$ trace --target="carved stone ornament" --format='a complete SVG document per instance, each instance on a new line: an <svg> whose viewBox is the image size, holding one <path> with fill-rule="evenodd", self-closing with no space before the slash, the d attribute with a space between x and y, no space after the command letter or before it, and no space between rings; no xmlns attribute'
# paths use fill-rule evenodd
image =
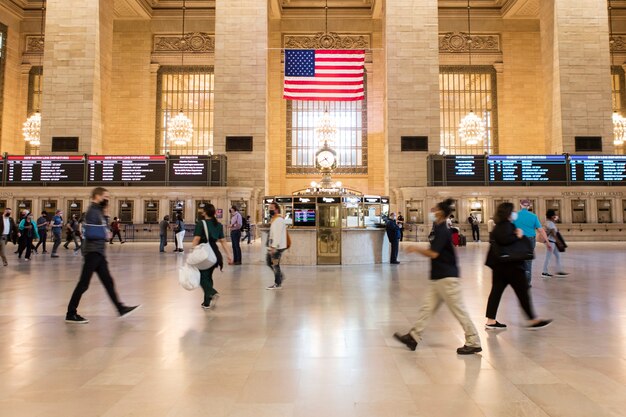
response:
<svg viewBox="0 0 626 417"><path fill-rule="evenodd" d="M443 53L465 53L469 52L469 37L467 33L461 32L451 32L439 35L439 50ZM483 52L490 52L497 53L501 52L500 43L500 38L498 34L491 35L472 35L472 51Z"/></svg>
<svg viewBox="0 0 626 417"><path fill-rule="evenodd" d="M26 38L26 48L25 53L44 53L44 38L38 35L27 35Z"/></svg>
<svg viewBox="0 0 626 417"><path fill-rule="evenodd" d="M325 49L329 50L336 49L370 49L370 38L366 35L342 35L332 32L329 33L319 32L313 35L284 35L284 49Z"/></svg>
<svg viewBox="0 0 626 417"><path fill-rule="evenodd" d="M626 51L626 36L620 35L613 35L611 39L610 47L612 51L617 51L622 52Z"/></svg>
<svg viewBox="0 0 626 417"><path fill-rule="evenodd" d="M183 52L201 53L214 52L215 50L215 38L207 33L199 32L192 33L188 33L182 38L176 35L156 35L154 38L154 52Z"/></svg>

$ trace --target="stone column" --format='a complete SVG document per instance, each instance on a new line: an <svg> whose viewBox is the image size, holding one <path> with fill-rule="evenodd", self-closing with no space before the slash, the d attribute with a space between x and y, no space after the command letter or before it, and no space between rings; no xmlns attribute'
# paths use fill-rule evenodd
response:
<svg viewBox="0 0 626 417"><path fill-rule="evenodd" d="M48 0L47 7L45 35L44 70L42 114L41 154L51 153L51 140L53 136L79 137L79 153L102 153L105 113L110 88L113 28L113 2L109 0Z"/></svg>
<svg viewBox="0 0 626 417"><path fill-rule="evenodd" d="M546 149L547 153L575 152L575 136L602 136L603 153L609 153L613 151L610 65L608 16L606 0L542 0L540 14L542 51L545 88L545 113Z"/></svg>
<svg viewBox="0 0 626 417"><path fill-rule="evenodd" d="M425 186L427 176L426 157L428 153L438 153L440 145L439 55L438 42L438 0L394 0L385 2L385 19L384 42L386 53L386 96L387 102L386 113L387 149L389 186L391 190L398 187ZM401 136L428 136L429 152L401 152Z"/></svg>
<svg viewBox="0 0 626 417"><path fill-rule="evenodd" d="M225 136L253 136L253 152L228 152L228 186L241 186L265 188L266 176L267 90L268 40L268 11L267 2L256 0L239 0L235 2L227 0L216 0L215 46L215 93L214 150L216 154L225 153Z"/></svg>

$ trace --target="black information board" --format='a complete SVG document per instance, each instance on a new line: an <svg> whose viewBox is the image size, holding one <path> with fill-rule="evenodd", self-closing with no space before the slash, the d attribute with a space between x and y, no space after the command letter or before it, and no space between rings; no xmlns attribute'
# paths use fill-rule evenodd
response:
<svg viewBox="0 0 626 417"><path fill-rule="evenodd" d="M169 168L169 174L168 181L170 185L207 186L209 179L209 156L169 156L168 160Z"/></svg>
<svg viewBox="0 0 626 417"><path fill-rule="evenodd" d="M139 185L143 186L158 185L165 185L166 181L166 156L153 155L151 156L88 156L88 168L87 185L107 185L111 186L118 185Z"/></svg>
<svg viewBox="0 0 626 417"><path fill-rule="evenodd" d="M445 177L448 185L485 185L485 156L460 155L450 155L445 157Z"/></svg>
<svg viewBox="0 0 626 417"><path fill-rule="evenodd" d="M489 171L489 175L488 179L489 185L553 185L567 185L567 161L565 155L545 155L541 156L533 155L518 155L514 156L508 155L500 155L496 156L489 156L487 160Z"/></svg>
<svg viewBox="0 0 626 417"><path fill-rule="evenodd" d="M84 185L85 162L83 156L9 156L7 159L7 167L6 186L30 186L53 185L61 186L74 185Z"/></svg>
<svg viewBox="0 0 626 417"><path fill-rule="evenodd" d="M593 156L581 156L575 155L570 157L570 178L572 183L585 183L603 185L606 183L612 183L618 185L626 185L626 156L605 156L601 155Z"/></svg>

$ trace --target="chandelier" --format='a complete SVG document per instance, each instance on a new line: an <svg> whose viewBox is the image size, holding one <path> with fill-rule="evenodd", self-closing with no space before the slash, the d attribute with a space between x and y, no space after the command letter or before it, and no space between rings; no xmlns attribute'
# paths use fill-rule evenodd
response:
<svg viewBox="0 0 626 417"><path fill-rule="evenodd" d="M459 136L464 143L471 146L476 145L483 141L486 135L486 127L484 121L471 110L470 113L463 118L459 127Z"/></svg>
<svg viewBox="0 0 626 417"><path fill-rule="evenodd" d="M330 114L328 110L326 110L323 115L318 121L315 130L315 134L319 144L326 144L333 143L336 135L337 131L334 121Z"/></svg>
<svg viewBox="0 0 626 417"><path fill-rule="evenodd" d="M22 129L24 140L32 146L37 148L41 143L41 114L38 108L35 113L31 114L23 124L23 128ZM40 37L39 41L43 48L44 30L44 22L46 6L45 1L43 1L41 9ZM41 89L43 66L42 60L43 50L39 59L40 61L38 79L39 86L38 90L40 95L38 102L38 107L41 102L42 88Z"/></svg>
<svg viewBox="0 0 626 417"><path fill-rule="evenodd" d="M185 145L191 142L193 134L193 125L191 120L181 111L178 115L173 118L169 120L168 126L167 133L169 139L172 144L179 146Z"/></svg>
<svg viewBox="0 0 626 417"><path fill-rule="evenodd" d="M613 142L615 146L619 146L623 145L626 138L626 118L622 117L617 111L613 113L612 119L613 125L614 142Z"/></svg>
<svg viewBox="0 0 626 417"><path fill-rule="evenodd" d="M481 142L486 138L486 125L482 119L475 114L473 110L469 110L471 111L461 120L458 131L461 141L470 146L478 145ZM467 0L467 14L468 36L468 48L469 66L472 67L472 46L471 23L471 9L470 0ZM470 84L468 87L471 95L471 76L470 76L468 81Z"/></svg>
<svg viewBox="0 0 626 417"><path fill-rule="evenodd" d="M167 136L171 143L176 146L183 146L191 143L193 136L193 123L183 112L183 105L184 95L181 87L181 83L183 78L184 60L184 55L186 47L185 30L186 0L183 0L182 13L181 52L181 72L178 79L178 88L181 93L180 98L180 109L178 115L168 121Z"/></svg>

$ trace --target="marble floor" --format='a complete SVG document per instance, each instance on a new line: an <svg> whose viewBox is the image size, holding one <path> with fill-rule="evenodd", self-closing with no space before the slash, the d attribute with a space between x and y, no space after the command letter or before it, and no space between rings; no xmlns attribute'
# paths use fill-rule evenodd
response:
<svg viewBox="0 0 626 417"><path fill-rule="evenodd" d="M263 290L272 280L270 271L261 263L262 249L258 244L244 247L244 266L228 267L215 280L222 297L216 311L201 310L201 291L187 292L177 285L176 269L183 257L174 253L158 254L156 244L128 244L109 248L109 261L123 302L144 304L132 317L118 319L99 281L95 278L78 311L92 321L85 326L64 323L65 308L81 267L81 258L65 250L57 260L37 255L31 263L19 263L12 254L9 267L0 269L0 417L178 416L243 417L366 417L451 416L613 417L626 416L626 243L573 243L564 260L572 275L565 279L535 279L532 292L537 312L556 321L551 327L533 333L522 328L524 322L511 288L505 293L498 318L510 328L497 333L484 331L484 311L491 280L489 270L482 266L486 244L473 244L459 250L466 306L479 329L484 349L481 355L457 356L454 350L463 344L463 331L444 306L432 320L417 351L411 352L392 339L394 331L406 331L416 318L422 293L427 284L428 261L401 253L402 264L352 267L284 267L287 280L282 291L272 292ZM544 253L540 248L534 274L538 277Z"/></svg>

